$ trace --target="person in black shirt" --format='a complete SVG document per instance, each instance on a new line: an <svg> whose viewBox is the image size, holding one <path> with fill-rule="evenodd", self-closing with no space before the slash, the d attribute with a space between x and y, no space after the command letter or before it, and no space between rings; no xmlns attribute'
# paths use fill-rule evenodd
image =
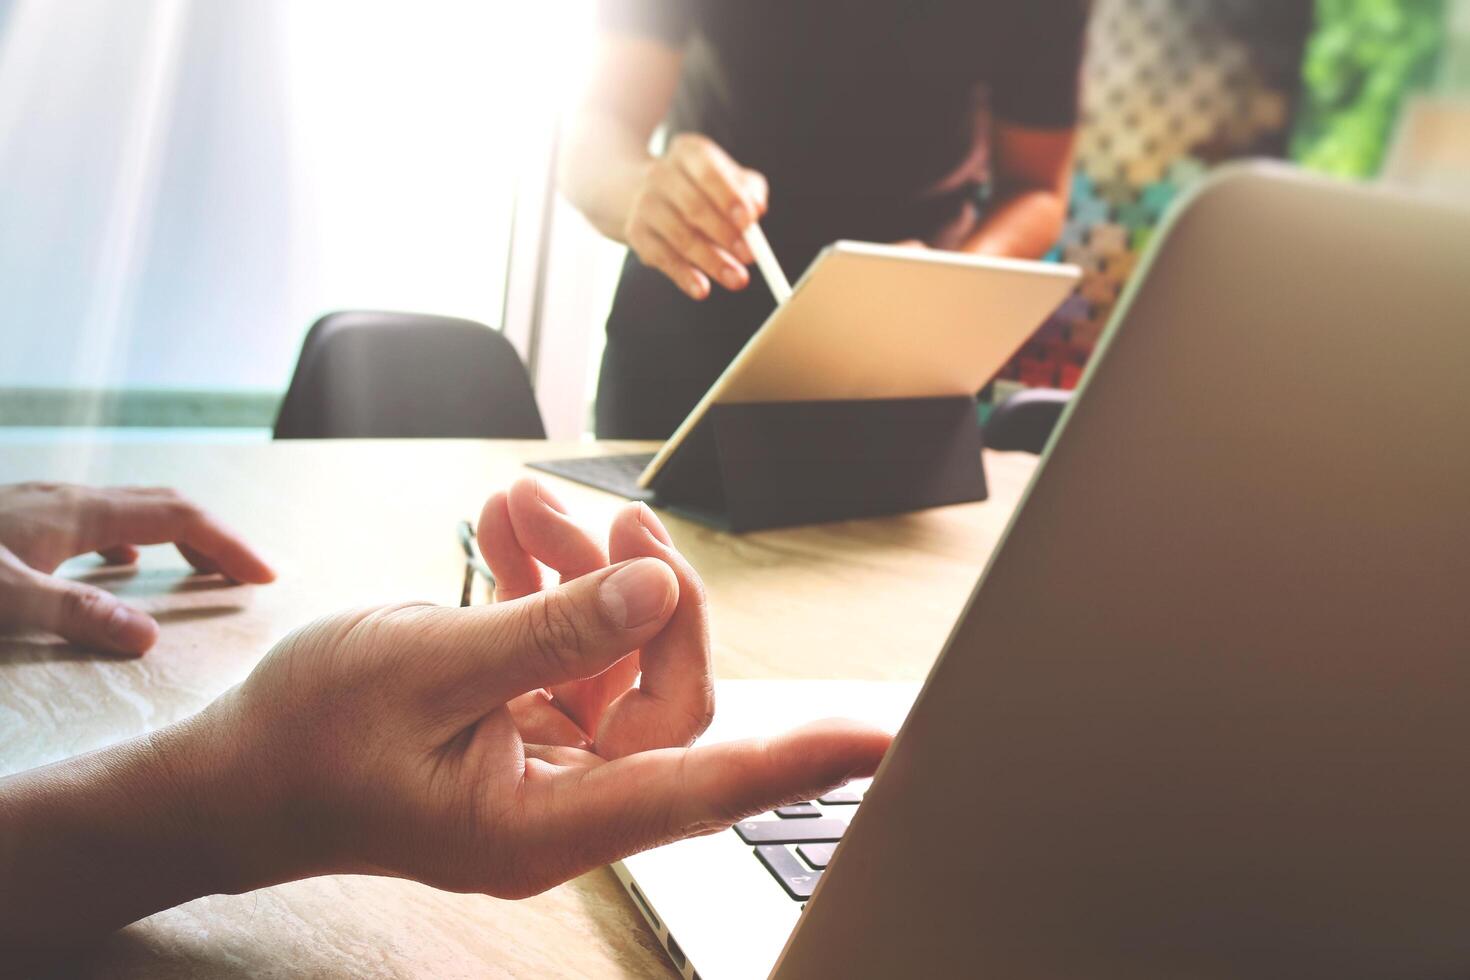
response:
<svg viewBox="0 0 1470 980"><path fill-rule="evenodd" d="M597 400L596 431L600 438L667 438L770 312L775 302L763 286L751 287L750 254L741 232L758 219L793 280L830 241L845 238L1021 257L1040 257L1053 246L1065 218L1076 123L1087 0L863 0L601 0L599 52L588 94L568 129L559 186L600 232L630 246L609 320ZM650 140L663 122L669 139L661 157L649 152Z"/></svg>

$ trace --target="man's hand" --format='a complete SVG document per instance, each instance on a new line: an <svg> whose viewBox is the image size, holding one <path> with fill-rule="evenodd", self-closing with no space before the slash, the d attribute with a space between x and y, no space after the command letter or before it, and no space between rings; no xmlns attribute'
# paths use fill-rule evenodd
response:
<svg viewBox="0 0 1470 980"><path fill-rule="evenodd" d="M871 774L889 743L885 734L849 723L827 722L773 739L685 748L709 719L710 700L702 602L688 605L680 588L688 572L656 557L629 557L617 564L591 569L568 583L486 607L402 606L330 617L285 639L238 690L219 703L219 732L236 745L229 770L263 774L256 791L275 804L268 825L290 846L265 851L289 856L284 866L264 869L268 881L327 871L393 874L452 890L522 898L637 851L692 834L712 832L781 803L811 798L852 778ZM518 701L544 691L607 694L606 674L621 676L640 650L645 671L643 685L615 696L594 728L609 741L561 745L557 730L522 730ZM615 525L615 536L633 531L639 509L630 506Z"/></svg>
<svg viewBox="0 0 1470 980"><path fill-rule="evenodd" d="M120 654L141 654L155 643L159 627L151 617L122 603L109 593L83 583L54 577L51 573L66 559L97 550L108 563L125 564L138 559L137 545L172 542L200 572L218 572L238 582L268 583L275 574L238 536L172 490L135 488L98 489L62 484L29 483L0 487L0 629L43 629L85 646Z"/></svg>
<svg viewBox="0 0 1470 980"><path fill-rule="evenodd" d="M755 260L742 233L766 211L768 190L764 175L736 164L715 142L696 134L680 134L672 139L664 156L649 162L634 196L623 228L623 239L644 263L661 271L692 299L703 300L709 295L712 280L731 290L741 290L751 282L747 266Z"/></svg>
<svg viewBox="0 0 1470 980"><path fill-rule="evenodd" d="M582 872L676 838L721 830L744 816L807 798L874 771L889 743L887 734L852 722L827 721L768 739L685 747L708 721L711 704L704 606L695 575L645 508L630 504L612 525L613 565L589 559L572 580L547 589L525 577L504 587L527 594L491 605L465 608L405 605L331 615L282 640L245 681L193 718L139 740L0 782L0 881L0 943L69 944L210 891L236 892L321 873L369 873L411 878L445 889L514 898L533 895ZM498 571L536 554L561 561L586 542L567 532L555 507L535 511L536 486L527 480L486 507L505 507L523 551L491 537ZM529 694L560 720L523 710Z"/></svg>

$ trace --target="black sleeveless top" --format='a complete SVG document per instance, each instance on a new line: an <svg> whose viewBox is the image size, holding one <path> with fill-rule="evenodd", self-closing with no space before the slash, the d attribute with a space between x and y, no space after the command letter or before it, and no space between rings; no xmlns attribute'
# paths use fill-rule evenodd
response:
<svg viewBox="0 0 1470 980"><path fill-rule="evenodd" d="M916 237L940 248L956 245L978 225L987 180L990 116L1036 128L1068 128L1076 124L1080 64L1088 4L1082 0L600 0L601 30L658 40L685 52L683 72L667 125L669 133L699 132L716 141L740 164L762 171L770 181L770 209L762 226L793 282L825 244L840 238L882 242ZM695 302L629 253L609 318L597 403L597 436L604 438L667 438L775 305L758 274L747 289L731 294L716 284L706 301Z"/></svg>

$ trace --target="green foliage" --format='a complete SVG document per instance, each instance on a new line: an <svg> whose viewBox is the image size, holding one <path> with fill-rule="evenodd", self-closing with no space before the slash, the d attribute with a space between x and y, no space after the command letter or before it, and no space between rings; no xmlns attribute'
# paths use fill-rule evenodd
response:
<svg viewBox="0 0 1470 980"><path fill-rule="evenodd" d="M1310 168L1349 177L1366 177L1377 173L1404 94L1430 83L1443 41L1446 0L1316 0L1317 24L1304 56L1301 111L1292 147L1292 156Z"/></svg>

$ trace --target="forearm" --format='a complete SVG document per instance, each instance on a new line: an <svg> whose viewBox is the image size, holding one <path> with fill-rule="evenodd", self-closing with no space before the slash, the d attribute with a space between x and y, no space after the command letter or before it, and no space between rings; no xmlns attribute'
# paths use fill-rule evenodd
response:
<svg viewBox="0 0 1470 980"><path fill-rule="evenodd" d="M226 787L241 776L219 750L215 718L201 715L123 744L0 780L0 947L43 955L49 950L74 949L140 918L206 894L245 890L256 885L248 868L255 855L245 837L253 832L224 798Z"/></svg>
<svg viewBox="0 0 1470 980"><path fill-rule="evenodd" d="M609 113L590 107L579 113L569 126L561 157L558 179L560 190L600 233L616 241L625 242L625 230L635 195L654 159L648 148L648 141L639 137L628 124Z"/></svg>
<svg viewBox="0 0 1470 980"><path fill-rule="evenodd" d="M1055 190L1043 188L1030 188L1002 194L978 229L963 244L959 250L971 253L1035 259L1046 255L1056 243L1061 234L1066 215L1067 199Z"/></svg>

